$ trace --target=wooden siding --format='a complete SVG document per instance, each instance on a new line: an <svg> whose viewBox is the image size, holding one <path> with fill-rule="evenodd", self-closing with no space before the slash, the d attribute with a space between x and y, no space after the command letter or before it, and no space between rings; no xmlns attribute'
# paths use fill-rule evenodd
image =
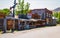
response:
<svg viewBox="0 0 60 38"><path fill-rule="evenodd" d="M0 19L0 29L3 29L3 25L4 19Z"/></svg>
<svg viewBox="0 0 60 38"><path fill-rule="evenodd" d="M14 24L14 20L10 19L7 19L7 28L8 30L12 29Z"/></svg>
<svg viewBox="0 0 60 38"><path fill-rule="evenodd" d="M39 16L36 12L35 14L32 14L32 18L35 19L40 19L40 14Z"/></svg>
<svg viewBox="0 0 60 38"><path fill-rule="evenodd" d="M18 29L18 20L16 18L15 23L15 29Z"/></svg>

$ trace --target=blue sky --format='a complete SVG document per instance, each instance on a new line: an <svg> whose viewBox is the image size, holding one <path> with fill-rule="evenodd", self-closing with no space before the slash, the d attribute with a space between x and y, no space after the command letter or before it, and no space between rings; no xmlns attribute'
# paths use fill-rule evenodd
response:
<svg viewBox="0 0 60 38"><path fill-rule="evenodd" d="M25 3L28 2L30 3L30 9L36 9L43 8L47 8L51 10L56 8L59 7L60 7L60 0L25 0ZM13 1L15 0L0 0L0 9L7 8L8 8L13 5Z"/></svg>

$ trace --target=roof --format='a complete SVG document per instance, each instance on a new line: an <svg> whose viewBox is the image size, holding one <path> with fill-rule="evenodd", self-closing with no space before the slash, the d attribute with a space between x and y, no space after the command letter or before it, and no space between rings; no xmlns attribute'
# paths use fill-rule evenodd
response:
<svg viewBox="0 0 60 38"><path fill-rule="evenodd" d="M34 11L39 10L37 11L43 10L47 13L51 13L52 15L52 11L51 11L46 8L42 9L36 9L30 10L29 14L30 12L31 14L33 10Z"/></svg>

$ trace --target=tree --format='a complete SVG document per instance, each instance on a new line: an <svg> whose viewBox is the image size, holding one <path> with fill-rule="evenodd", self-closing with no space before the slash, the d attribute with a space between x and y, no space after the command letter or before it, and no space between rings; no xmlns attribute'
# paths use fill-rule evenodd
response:
<svg viewBox="0 0 60 38"><path fill-rule="evenodd" d="M29 5L31 5L27 2L25 6L24 13L24 14L28 13L29 9Z"/></svg>
<svg viewBox="0 0 60 38"><path fill-rule="evenodd" d="M18 0L18 4L17 7L18 11L17 14L19 11L19 14L23 14L24 6L24 0Z"/></svg>
<svg viewBox="0 0 60 38"><path fill-rule="evenodd" d="M10 11L10 10L6 8L2 10L4 11L6 15L9 15Z"/></svg>
<svg viewBox="0 0 60 38"><path fill-rule="evenodd" d="M60 12L55 12L54 11L53 16L57 18L57 23L60 23Z"/></svg>
<svg viewBox="0 0 60 38"><path fill-rule="evenodd" d="M6 15L9 15L10 11L10 10L6 8L1 10L0 11L1 12Z"/></svg>
<svg viewBox="0 0 60 38"><path fill-rule="evenodd" d="M58 12L58 21L60 24L60 12Z"/></svg>
<svg viewBox="0 0 60 38"><path fill-rule="evenodd" d="M18 5L17 5L17 9L19 10L16 12L16 14L26 14L28 12L29 9L29 3L28 2L26 4L24 4L24 0L18 0ZM19 13L18 13L19 12Z"/></svg>
<svg viewBox="0 0 60 38"><path fill-rule="evenodd" d="M58 12L55 12L54 11L53 16L57 18L58 16Z"/></svg>

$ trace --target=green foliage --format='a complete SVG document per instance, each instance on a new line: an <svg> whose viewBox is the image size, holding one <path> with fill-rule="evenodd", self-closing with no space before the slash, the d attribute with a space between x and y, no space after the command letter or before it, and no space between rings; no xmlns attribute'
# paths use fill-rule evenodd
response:
<svg viewBox="0 0 60 38"><path fill-rule="evenodd" d="M58 20L60 23L60 11L58 14Z"/></svg>
<svg viewBox="0 0 60 38"><path fill-rule="evenodd" d="M8 15L10 11L10 10L6 8L1 10L0 11L0 12L6 14L4 15Z"/></svg>
<svg viewBox="0 0 60 38"><path fill-rule="evenodd" d="M53 16L57 18L58 16L58 12L54 12Z"/></svg>
<svg viewBox="0 0 60 38"><path fill-rule="evenodd" d="M10 12L10 10L6 8L7 9L3 9L3 10L7 16Z"/></svg>
<svg viewBox="0 0 60 38"><path fill-rule="evenodd" d="M29 3L24 4L24 0L18 0L18 4L17 7L18 11L16 11L16 15L21 14L26 14L29 10ZM19 13L18 14L18 12L19 12Z"/></svg>
<svg viewBox="0 0 60 38"><path fill-rule="evenodd" d="M20 11L16 11L16 15L20 14Z"/></svg>
<svg viewBox="0 0 60 38"><path fill-rule="evenodd" d="M29 9L29 5L31 5L27 2L25 6L25 7L24 11L25 9L24 13L28 13Z"/></svg>
<svg viewBox="0 0 60 38"><path fill-rule="evenodd" d="M54 11L53 16L57 18L57 23L60 23L60 12L55 12Z"/></svg>

